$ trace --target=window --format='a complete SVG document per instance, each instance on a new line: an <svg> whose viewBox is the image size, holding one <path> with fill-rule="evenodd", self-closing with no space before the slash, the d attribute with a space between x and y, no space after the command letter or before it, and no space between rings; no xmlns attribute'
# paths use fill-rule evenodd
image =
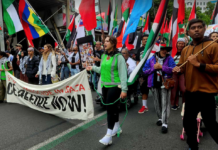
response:
<svg viewBox="0 0 218 150"><path fill-rule="evenodd" d="M197 5L199 5L199 2L197 2Z"/></svg>
<svg viewBox="0 0 218 150"><path fill-rule="evenodd" d="M95 12L99 12L99 7L97 6L95 6Z"/></svg>
<svg viewBox="0 0 218 150"><path fill-rule="evenodd" d="M200 2L200 5L202 5L202 2Z"/></svg>
<svg viewBox="0 0 218 150"><path fill-rule="evenodd" d="M203 5L205 5L205 2L203 2Z"/></svg>
<svg viewBox="0 0 218 150"><path fill-rule="evenodd" d="M187 7L189 4L190 3L187 3Z"/></svg>
<svg viewBox="0 0 218 150"><path fill-rule="evenodd" d="M190 2L190 5L192 5L192 2Z"/></svg>

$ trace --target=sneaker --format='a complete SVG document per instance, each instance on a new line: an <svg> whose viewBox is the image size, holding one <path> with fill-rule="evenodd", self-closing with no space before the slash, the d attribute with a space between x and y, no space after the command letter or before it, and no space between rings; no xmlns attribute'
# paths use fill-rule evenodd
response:
<svg viewBox="0 0 218 150"><path fill-rule="evenodd" d="M112 137L117 135L118 130L114 131L113 129L112 136ZM122 133L122 129L120 129L119 133L120 131L120 135Z"/></svg>
<svg viewBox="0 0 218 150"><path fill-rule="evenodd" d="M164 126L162 126L162 133L164 134L168 132L168 128L167 128Z"/></svg>
<svg viewBox="0 0 218 150"><path fill-rule="evenodd" d="M140 114L144 113L144 112L148 111L148 108L145 108L145 106L141 106L143 107L137 112Z"/></svg>
<svg viewBox="0 0 218 150"><path fill-rule="evenodd" d="M177 110L178 108L178 106L174 106L170 108L173 110Z"/></svg>
<svg viewBox="0 0 218 150"><path fill-rule="evenodd" d="M106 135L100 140L99 141L99 142L106 146L109 145L113 144L112 143L112 136L108 135Z"/></svg>
<svg viewBox="0 0 218 150"><path fill-rule="evenodd" d="M156 123L157 126L162 126L162 121L160 120L159 119Z"/></svg>

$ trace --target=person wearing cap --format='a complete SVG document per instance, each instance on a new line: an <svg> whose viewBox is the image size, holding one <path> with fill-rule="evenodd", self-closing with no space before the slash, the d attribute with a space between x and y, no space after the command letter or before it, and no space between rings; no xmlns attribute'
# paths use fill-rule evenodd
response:
<svg viewBox="0 0 218 150"><path fill-rule="evenodd" d="M16 46L15 50L12 50L11 52L14 58L13 59L12 63L13 67L14 75L16 78L20 79L20 69L18 65L17 64L17 56L21 57L20 56L20 54L22 50L22 45L20 44L16 44Z"/></svg>
<svg viewBox="0 0 218 150"><path fill-rule="evenodd" d="M5 52L8 57L8 61L12 62L14 57L13 58L13 54L12 56L10 51L7 51Z"/></svg>
<svg viewBox="0 0 218 150"><path fill-rule="evenodd" d="M24 82L28 83L28 78L26 74L26 66L28 58L29 57L25 55L27 55L26 52L22 51L21 52L21 57L17 56L17 66L18 64L21 71L20 72L20 80L24 81Z"/></svg>
<svg viewBox="0 0 218 150"><path fill-rule="evenodd" d="M172 72L173 69L176 65L172 57L168 54L172 49L171 47L161 47L160 52L156 52L151 58L147 60L143 68L143 73L148 76L148 87L152 89L151 90L153 94L154 100L154 104L155 108L158 118L157 124L158 126L162 126L162 133L167 133L168 131L168 121L170 113L170 103L171 89L166 89L164 88L162 79L167 80L165 79L172 78L173 73Z"/></svg>
<svg viewBox="0 0 218 150"><path fill-rule="evenodd" d="M28 78L29 85L30 84L38 85L39 83L39 79L34 77L36 76L35 75L38 71L39 61L38 57L34 55L34 48L30 47L29 49L28 47L28 57L26 65L26 75Z"/></svg>
<svg viewBox="0 0 218 150"><path fill-rule="evenodd" d="M170 109L175 110L177 110L179 107L179 91L182 96L182 101L184 104L185 100L184 94L185 92L185 81L184 74L179 73L177 74L173 74L173 78L175 81L175 85L171 92L171 102L172 108ZM178 64L181 54L182 50L185 48L186 42L184 38L178 38L177 43L177 52L174 58L175 63Z"/></svg>

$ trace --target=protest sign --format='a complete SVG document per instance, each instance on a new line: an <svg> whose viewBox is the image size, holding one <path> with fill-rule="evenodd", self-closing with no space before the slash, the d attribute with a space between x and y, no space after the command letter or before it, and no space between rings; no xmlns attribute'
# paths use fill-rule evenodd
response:
<svg viewBox="0 0 218 150"><path fill-rule="evenodd" d="M69 119L73 119L86 120L90 118L93 118L94 114L93 101L89 84L86 70L80 73L63 81L54 84L46 85L32 85L24 82L16 78L7 72L6 76L8 77L6 81L7 85L7 103L15 103L20 104L45 113L55 115L59 117Z"/></svg>
<svg viewBox="0 0 218 150"><path fill-rule="evenodd" d="M206 30L204 36L209 36L210 34L210 33L214 32L218 32L218 25L216 24L212 24L214 25L209 25Z"/></svg>

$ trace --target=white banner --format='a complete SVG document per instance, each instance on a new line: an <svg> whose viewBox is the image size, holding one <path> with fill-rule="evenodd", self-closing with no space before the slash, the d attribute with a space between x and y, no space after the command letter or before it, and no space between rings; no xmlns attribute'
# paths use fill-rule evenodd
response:
<svg viewBox="0 0 218 150"><path fill-rule="evenodd" d="M54 84L46 85L32 85L19 80L7 72L6 77L7 75L7 103L15 103L27 106L33 109L49 114L55 115L62 118L71 119L75 119L86 120L94 117L94 112L92 95L88 81L86 70L78 74L63 81Z"/></svg>

